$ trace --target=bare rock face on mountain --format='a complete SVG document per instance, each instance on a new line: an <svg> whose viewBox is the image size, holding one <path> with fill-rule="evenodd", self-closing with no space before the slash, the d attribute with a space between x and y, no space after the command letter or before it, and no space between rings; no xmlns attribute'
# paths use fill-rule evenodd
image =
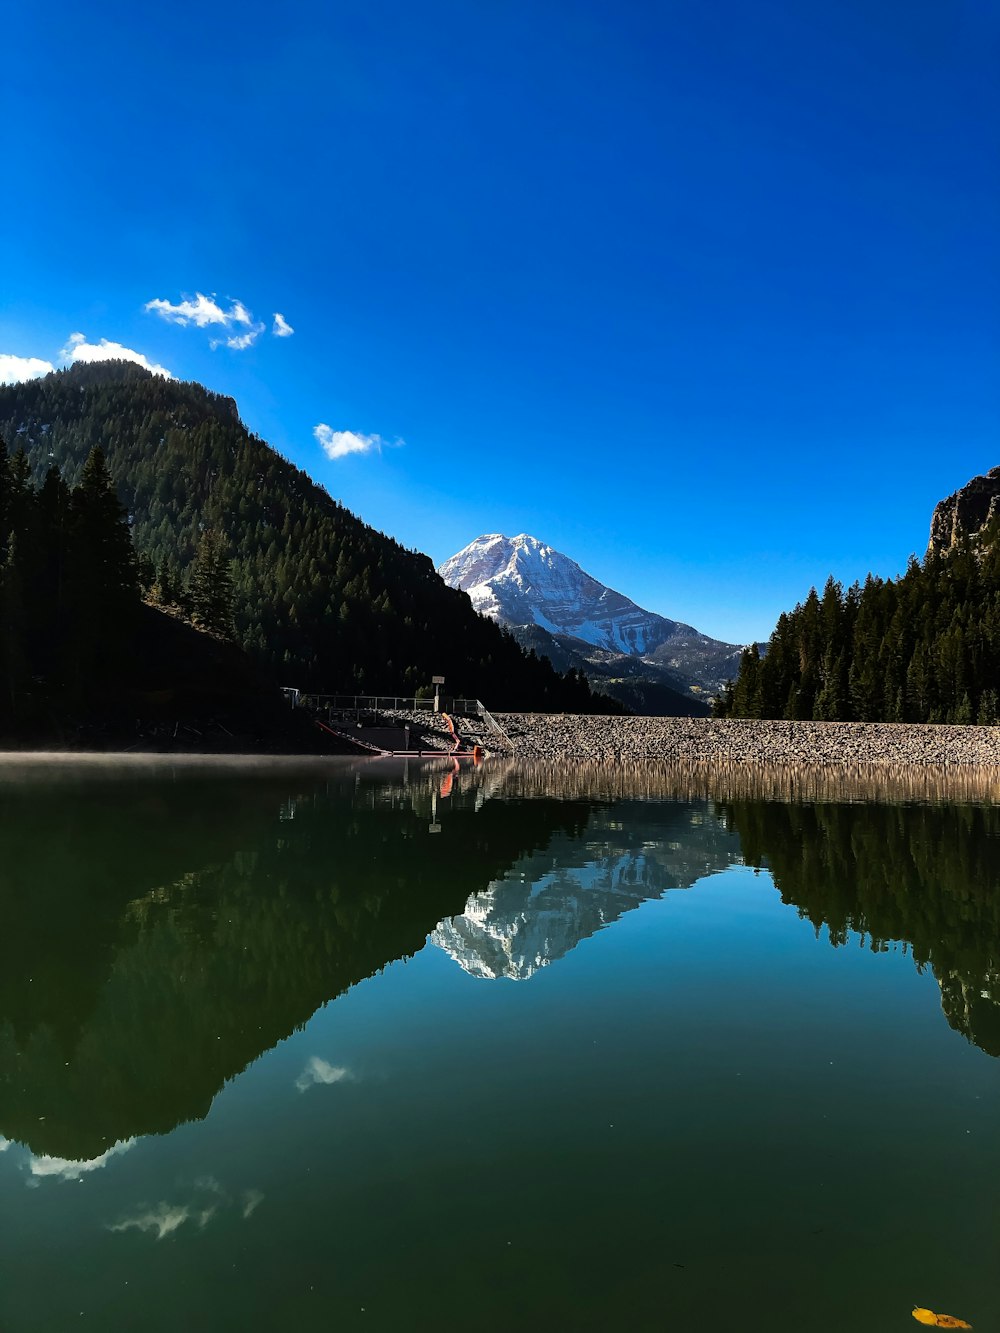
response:
<svg viewBox="0 0 1000 1333"><path fill-rule="evenodd" d="M445 582L468 593L476 610L511 629L519 638L527 633L534 647L539 630L551 637L560 652L572 655L575 663L587 663L587 674L610 694L607 678L636 679L637 673L649 676L650 684L708 697L737 673L739 647L710 638L688 625L651 613L589 575L574 561L527 533L511 538L499 534L482 535L438 568ZM541 650L554 659L550 647Z"/></svg>
<svg viewBox="0 0 1000 1333"><path fill-rule="evenodd" d="M1000 518L1000 467L995 467L984 475L975 477L952 495L937 504L932 518L928 550L944 554L964 540L976 541L984 535L986 530Z"/></svg>

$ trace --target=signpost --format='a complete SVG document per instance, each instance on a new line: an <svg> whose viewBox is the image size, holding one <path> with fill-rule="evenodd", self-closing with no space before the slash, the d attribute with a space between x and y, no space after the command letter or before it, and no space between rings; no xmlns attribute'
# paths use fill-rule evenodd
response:
<svg viewBox="0 0 1000 1333"><path fill-rule="evenodd" d="M434 713L440 713L440 688L445 682L445 676L435 675L431 677L434 688Z"/></svg>

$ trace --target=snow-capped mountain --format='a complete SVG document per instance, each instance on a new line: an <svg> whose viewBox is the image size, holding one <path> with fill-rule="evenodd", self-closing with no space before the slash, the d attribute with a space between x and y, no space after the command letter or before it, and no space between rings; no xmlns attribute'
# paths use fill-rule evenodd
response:
<svg viewBox="0 0 1000 1333"><path fill-rule="evenodd" d="M645 655L681 628L695 634L695 630L646 611L585 573L578 564L536 538L523 533L513 538L493 534L481 536L438 569L446 584L466 590L477 610L504 624L536 624L552 633L572 636L596 647L627 654Z"/></svg>
<svg viewBox="0 0 1000 1333"><path fill-rule="evenodd" d="M641 803L634 809L597 810L582 838L556 837L544 851L520 858L503 878L493 881L486 890L471 895L462 914L441 921L428 938L472 976L481 979L527 979L627 913L672 889L685 889L735 863L740 857L739 839L706 814L701 806L646 807Z"/></svg>
<svg viewBox="0 0 1000 1333"><path fill-rule="evenodd" d="M554 636L561 647L571 649L592 664L605 668L621 657L644 660L654 672L660 669L681 688L695 687L695 692L712 692L737 672L739 648L705 636L692 627L646 610L587 574L576 562L527 533L512 538L489 533L478 538L439 567L438 571L445 582L468 593L476 609L509 628L536 626Z"/></svg>
<svg viewBox="0 0 1000 1333"><path fill-rule="evenodd" d="M447 953L469 974L481 979L527 980L539 969L564 956L579 943L654 895L635 872L635 857L624 856L619 864L600 868L607 873L601 876L592 868L553 868L533 883L512 876L491 883L488 889L469 896L464 913L441 921L428 938Z"/></svg>

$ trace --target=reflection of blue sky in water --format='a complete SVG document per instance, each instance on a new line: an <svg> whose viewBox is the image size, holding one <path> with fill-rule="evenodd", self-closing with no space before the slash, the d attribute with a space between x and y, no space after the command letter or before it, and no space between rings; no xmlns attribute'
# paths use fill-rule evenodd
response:
<svg viewBox="0 0 1000 1333"><path fill-rule="evenodd" d="M136 1232L161 1241L186 1226L201 1231L221 1213L227 1212L248 1222L264 1199L263 1191L247 1187L232 1194L212 1174L196 1178L188 1189L186 1200L162 1199L152 1203L143 1202L133 1209L124 1211L116 1221L105 1224L105 1229L113 1233ZM150 1144L150 1140L132 1139L118 1143L104 1153L92 1159L74 1160L34 1154L14 1141L1 1139L0 1153L10 1153L10 1159L26 1185L35 1189L60 1183L83 1183L90 1177L141 1144Z"/></svg>
<svg viewBox="0 0 1000 1333"><path fill-rule="evenodd" d="M703 803L594 802L560 825L497 798L476 812L453 803L441 839L382 802L385 823L338 824L316 851L333 812L320 800L280 824L281 857L262 839L223 875L174 878L183 887L138 910L135 893L93 1012L107 1021L79 1026L96 1075L121 1068L138 1083L133 1030L156 1055L168 1035L170 1059L149 1060L158 1077L202 1079L187 1122L111 1144L99 1134L118 1107L95 1076L94 1151L71 1156L72 1105L61 1104L58 1072L78 1048L55 1051L22 1106L25 1141L46 1116L34 1157L22 1143L0 1142L0 1226L7 1254L0 1313L4 1333L59 1333L70 1327L262 1331L279 1327L498 1329L511 1323L570 1329L731 1327L731 1296L771 1309L779 1254L782 1317L812 1333L877 1333L908 1316L912 1291L961 1289L958 1300L936 1302L987 1328L1000 1313L993 1277L994 1181L1000 1173L1000 1065L949 1030L934 975L901 947L833 949L771 881L741 864L742 843ZM485 986L424 940L476 911L497 952L473 955L496 976L534 968L531 986ZM308 957L327 1000L277 1041L266 1022ZM416 894L407 861L436 840L457 892ZM258 1051L238 1076L204 1079L198 1042L214 1057L212 1078L234 1052ZM925 1209L921 1199L961 1197L961 1209ZM367 856L342 873L352 837ZM901 810L901 839L919 819ZM317 951L324 936L345 954Z"/></svg>

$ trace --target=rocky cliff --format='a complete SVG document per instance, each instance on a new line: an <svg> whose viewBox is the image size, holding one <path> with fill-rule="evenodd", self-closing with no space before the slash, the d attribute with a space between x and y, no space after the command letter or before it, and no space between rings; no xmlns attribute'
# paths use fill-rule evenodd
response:
<svg viewBox="0 0 1000 1333"><path fill-rule="evenodd" d="M980 540L989 528L1000 520L1000 467L995 467L984 475L975 477L953 494L937 504L932 517L928 550L944 554L966 539L974 542Z"/></svg>

